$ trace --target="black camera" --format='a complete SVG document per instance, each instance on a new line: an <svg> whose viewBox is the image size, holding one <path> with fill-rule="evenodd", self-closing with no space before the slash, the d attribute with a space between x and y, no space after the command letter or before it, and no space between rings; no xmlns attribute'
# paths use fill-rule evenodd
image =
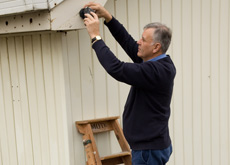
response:
<svg viewBox="0 0 230 165"><path fill-rule="evenodd" d="M90 12L94 12L94 13L96 12L92 9L88 7L84 8L82 8L79 13L81 18L84 19L85 17L84 13L85 14L88 14L86 13L90 14ZM91 14L91 16L92 16L92 15Z"/></svg>

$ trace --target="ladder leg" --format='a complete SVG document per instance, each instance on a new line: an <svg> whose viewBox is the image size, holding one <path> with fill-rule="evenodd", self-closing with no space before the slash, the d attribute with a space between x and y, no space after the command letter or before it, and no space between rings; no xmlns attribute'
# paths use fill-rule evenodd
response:
<svg viewBox="0 0 230 165"><path fill-rule="evenodd" d="M92 130L90 123L89 125L88 123L85 127L86 131L86 135L90 136L89 137L89 140L91 140L92 147L91 147L93 151L94 156L96 164L97 165L102 165L99 154L96 144Z"/></svg>
<svg viewBox="0 0 230 165"><path fill-rule="evenodd" d="M131 161L132 163L131 156L129 156L122 158L122 159L125 165L132 165Z"/></svg>
<svg viewBox="0 0 230 165"><path fill-rule="evenodd" d="M117 120L114 120L112 123L114 131L114 132L119 143L121 147L122 151L130 151L130 148L124 136L122 129L119 124Z"/></svg>
<svg viewBox="0 0 230 165"><path fill-rule="evenodd" d="M114 131L114 132L119 143L122 150L123 151L127 151L131 152L130 149L130 148L124 136L122 129L119 124L118 121L119 120L114 120L112 123ZM126 164L124 165L131 165L131 156L127 156L122 158L124 163Z"/></svg>
<svg viewBox="0 0 230 165"><path fill-rule="evenodd" d="M85 149L87 160L87 165L96 165L96 160L92 145L92 141L90 140L90 136L87 134L86 133L83 137L83 144Z"/></svg>

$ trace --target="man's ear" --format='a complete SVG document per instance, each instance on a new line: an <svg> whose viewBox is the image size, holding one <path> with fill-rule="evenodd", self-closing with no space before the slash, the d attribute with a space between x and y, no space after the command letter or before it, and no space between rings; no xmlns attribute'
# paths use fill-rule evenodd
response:
<svg viewBox="0 0 230 165"><path fill-rule="evenodd" d="M154 54L160 51L161 49L161 44L160 43L156 43L154 46L153 51Z"/></svg>

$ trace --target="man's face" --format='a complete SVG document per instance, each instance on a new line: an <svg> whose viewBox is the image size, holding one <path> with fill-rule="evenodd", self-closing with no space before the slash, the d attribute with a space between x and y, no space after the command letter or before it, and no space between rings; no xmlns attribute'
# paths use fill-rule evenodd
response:
<svg viewBox="0 0 230 165"><path fill-rule="evenodd" d="M137 56L143 59L143 61L145 61L149 60L153 57L154 53L154 44L153 44L154 42L152 38L153 34L155 29L151 28L147 29L146 28L142 34L142 38L136 43L139 45L138 50Z"/></svg>

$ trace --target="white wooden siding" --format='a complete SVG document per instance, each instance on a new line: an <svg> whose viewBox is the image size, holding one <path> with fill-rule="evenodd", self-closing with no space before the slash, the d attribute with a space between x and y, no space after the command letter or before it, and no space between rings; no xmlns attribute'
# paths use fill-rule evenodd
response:
<svg viewBox="0 0 230 165"><path fill-rule="evenodd" d="M34 0L36 1L28 0L10 0L4 1L6 0L1 0L0 3L0 15L12 14L17 13L29 11L34 10L48 9L48 5L47 0Z"/></svg>
<svg viewBox="0 0 230 165"><path fill-rule="evenodd" d="M85 156L81 136L76 130L74 122L79 120L119 115L121 116L121 123L123 109L129 89L128 85L118 82L109 76L100 65L94 52L91 48L90 39L85 29L64 33L41 33L0 36L0 165L14 165L21 164L25 165L40 164L44 165L57 164L64 165L85 164ZM170 129L173 145L173 153L168 165L230 165L230 66L230 2L226 0L189 0L185 1L179 0L108 0L105 6L128 30L136 40L140 39L145 24L158 21L162 22L172 28L173 34L172 43L168 52L171 56L177 68L174 91L171 107ZM102 155L118 152L120 149L113 133L105 133L96 137L99 150ZM101 21L101 36L113 52L123 61L131 61L113 38Z"/></svg>
<svg viewBox="0 0 230 165"><path fill-rule="evenodd" d="M62 57L61 42L61 34L33 34L35 35L18 36L4 37L0 37L1 66L0 87L1 106L0 111L1 115L1 159L0 164L7 165L15 165L20 164L24 165L41 164L51 164L55 165L68 163L69 159L65 153L67 141L65 135L66 135L65 112L62 111L62 97L60 85L61 84L60 73L60 57Z"/></svg>
<svg viewBox="0 0 230 165"><path fill-rule="evenodd" d="M3 15L12 14L24 12L36 10L52 9L53 8L65 0L0 0L0 15Z"/></svg>

